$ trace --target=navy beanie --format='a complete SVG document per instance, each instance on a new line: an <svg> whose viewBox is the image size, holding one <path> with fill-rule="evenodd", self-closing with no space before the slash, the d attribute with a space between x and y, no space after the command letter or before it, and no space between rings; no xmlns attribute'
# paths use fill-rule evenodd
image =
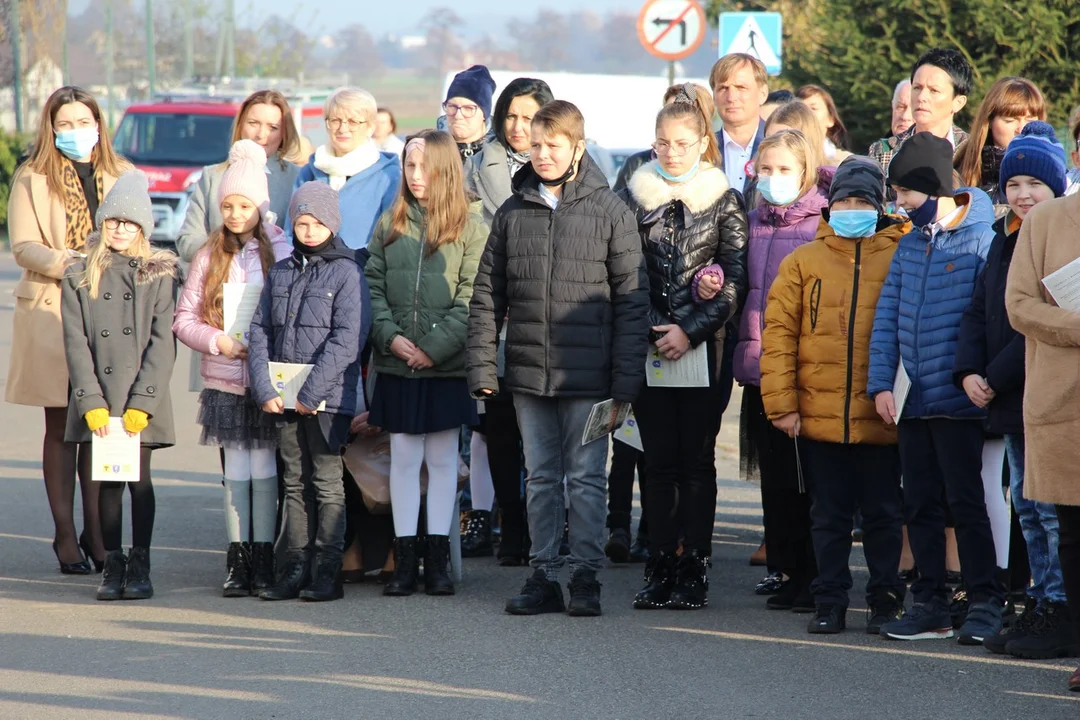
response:
<svg viewBox="0 0 1080 720"><path fill-rule="evenodd" d="M462 97L473 101L480 108L485 120L490 120L492 101L496 86L487 68L482 65L475 65L456 75L450 85L445 100L457 97Z"/></svg>
<svg viewBox="0 0 1080 720"><path fill-rule="evenodd" d="M1058 141L1052 125L1039 121L1034 121L1027 124L1019 135L1010 142L1001 164L999 182L1003 192L1009 179L1018 175L1034 177L1048 186L1054 193L1055 197L1063 197L1066 187L1066 160L1064 148Z"/></svg>

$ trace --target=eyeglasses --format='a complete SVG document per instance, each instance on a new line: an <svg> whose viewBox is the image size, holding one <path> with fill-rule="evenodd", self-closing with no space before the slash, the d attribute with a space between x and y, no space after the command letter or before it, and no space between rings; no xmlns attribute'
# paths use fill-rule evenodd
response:
<svg viewBox="0 0 1080 720"><path fill-rule="evenodd" d="M679 142L672 144L665 141L658 141L653 143L652 147L657 155L669 155L679 157L685 156L691 148L701 143L704 138L702 138L693 143Z"/></svg>
<svg viewBox="0 0 1080 720"><path fill-rule="evenodd" d="M103 226L112 232L118 229L122 226L126 232L134 233L140 230L142 226L138 223L133 221L113 218L109 218L104 221Z"/></svg>
<svg viewBox="0 0 1080 720"><path fill-rule="evenodd" d="M358 120L338 118L326 118L326 126L332 130L338 130L345 126L351 131L355 131L363 125L367 124L367 120Z"/></svg>
<svg viewBox="0 0 1080 720"><path fill-rule="evenodd" d="M454 117L460 113L463 118L470 119L475 116L479 109L478 105L460 105L448 103L444 103L443 108L447 116Z"/></svg>

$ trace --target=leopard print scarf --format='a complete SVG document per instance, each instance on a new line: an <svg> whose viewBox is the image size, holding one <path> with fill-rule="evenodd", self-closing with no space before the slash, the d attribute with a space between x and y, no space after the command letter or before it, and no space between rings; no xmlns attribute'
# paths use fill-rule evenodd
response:
<svg viewBox="0 0 1080 720"><path fill-rule="evenodd" d="M66 234L65 243L67 248L81 252L85 246L87 237L94 229L82 183L74 166L70 161L64 161L62 175L62 183L66 216ZM95 184L99 205L103 198L103 179L101 171L96 171L95 176Z"/></svg>

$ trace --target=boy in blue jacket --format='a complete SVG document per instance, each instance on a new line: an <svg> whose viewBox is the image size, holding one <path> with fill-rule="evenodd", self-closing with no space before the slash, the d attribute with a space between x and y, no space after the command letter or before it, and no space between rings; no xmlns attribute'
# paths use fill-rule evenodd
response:
<svg viewBox="0 0 1080 720"><path fill-rule="evenodd" d="M307 182L294 193L290 205L294 254L271 267L250 329L249 366L252 395L265 413L280 415L279 448L284 465L287 541L286 561L273 586L259 593L263 600L300 599L325 602L344 597L338 578L344 549L345 511L341 454L357 404L361 352L371 324L363 276L352 252L337 235L341 223L337 193L324 183ZM295 410L286 410L267 369L269 361L312 365L312 369L298 392ZM317 555L314 571L310 573L307 552L309 523L316 523L315 544ZM315 497L316 517L308 517L304 496Z"/></svg>
<svg viewBox="0 0 1080 720"><path fill-rule="evenodd" d="M898 436L903 476L905 510L910 542L921 577L911 586L915 604L902 618L882 626L881 636L891 639L951 638L953 634L945 577L945 497L954 517L961 563L971 606L959 636L960 644L979 644L1000 629L1003 591L998 581L993 539L981 480L984 410L975 406L952 381L960 321L970 302L994 237L992 203L987 195L979 189L965 188L953 193L952 144L925 131L909 138L890 162L887 179L913 223L912 229L901 238L877 306L870 348L871 358L867 391L887 424L899 419ZM905 403L898 409L893 390L900 362L911 384Z"/></svg>

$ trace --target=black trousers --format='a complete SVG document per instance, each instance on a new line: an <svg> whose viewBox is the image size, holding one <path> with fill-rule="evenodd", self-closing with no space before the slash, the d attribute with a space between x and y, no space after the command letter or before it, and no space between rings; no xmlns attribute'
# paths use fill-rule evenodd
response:
<svg viewBox="0 0 1080 720"><path fill-rule="evenodd" d="M280 424L279 450L284 466L285 493L287 506L286 517L288 550L306 549L310 542L310 527L315 525L314 546L320 557L339 560L344 552L345 526L345 494L343 482L343 463L340 455L332 451L325 437L317 415L301 415L289 411L284 422Z"/></svg>
<svg viewBox="0 0 1080 720"><path fill-rule="evenodd" d="M830 443L801 438L797 441L811 500L812 536L818 571L817 577L811 587L816 603L847 606L853 584L849 563L852 542L853 516L856 510L862 511L863 545L870 575L866 588L866 601L871 605L887 591L902 599L906 593L906 587L899 579L897 571L902 544L902 504L900 494L900 458L896 446Z"/></svg>
<svg viewBox="0 0 1080 720"><path fill-rule="evenodd" d="M613 441L611 466L608 479L608 513L606 527L610 529L620 529L630 530L632 518L633 490L636 471L642 509L638 532L641 536L648 536L647 505L647 472L644 453L620 441Z"/></svg>
<svg viewBox="0 0 1080 720"><path fill-rule="evenodd" d="M496 398L485 402L485 412L481 417L481 429L487 441L488 457L497 506L502 510L513 509L520 512L524 505L522 497L522 471L523 467L520 432L513 403L512 394L508 392L500 392Z"/></svg>
<svg viewBox="0 0 1080 720"><path fill-rule="evenodd" d="M1059 526L1059 544L1058 549L1067 601L1071 618L1075 626L1080 628L1080 506L1057 504L1056 508Z"/></svg>
<svg viewBox="0 0 1080 720"><path fill-rule="evenodd" d="M799 469L795 443L784 433L773 426L766 416L759 387L747 384L743 389L743 411L745 415L746 431L757 450L760 472L764 531L769 567L780 571L798 582L809 585L817 573L816 562L811 535L810 496L799 488Z"/></svg>
<svg viewBox="0 0 1080 720"><path fill-rule="evenodd" d="M932 418L901 420L898 431L904 486L905 517L912 551L919 570L919 578L911 587L915 602L946 601L949 595L945 583L945 546L946 508L941 496L943 487L954 520L960 561L968 597L972 602L1003 601L1004 591L998 576L994 544L981 477L984 435L981 421Z"/></svg>

